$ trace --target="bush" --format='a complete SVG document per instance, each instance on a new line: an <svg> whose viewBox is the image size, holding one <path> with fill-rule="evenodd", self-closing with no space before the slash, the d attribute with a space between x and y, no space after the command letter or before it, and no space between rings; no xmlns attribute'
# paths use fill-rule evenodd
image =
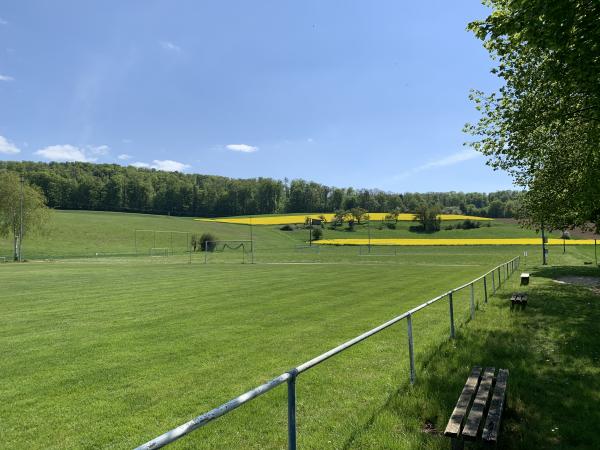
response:
<svg viewBox="0 0 600 450"><path fill-rule="evenodd" d="M215 250L216 244L215 242L217 239L213 234L209 233L203 233L200 238L199 242L200 246L200 251L204 251L206 250L211 252Z"/></svg>
<svg viewBox="0 0 600 450"><path fill-rule="evenodd" d="M312 240L319 240L322 238L323 234L323 232L321 228L314 228L312 232Z"/></svg>
<svg viewBox="0 0 600 450"><path fill-rule="evenodd" d="M293 231L294 229L294 227L292 225L288 224L281 226L280 229L282 231Z"/></svg>
<svg viewBox="0 0 600 450"><path fill-rule="evenodd" d="M469 219L465 220L456 226L457 229L463 229L467 230L470 229L479 228L481 227L481 223L477 221L473 221Z"/></svg>
<svg viewBox="0 0 600 450"><path fill-rule="evenodd" d="M387 222L386 225L387 228L390 229L396 229L396 223L392 222Z"/></svg>

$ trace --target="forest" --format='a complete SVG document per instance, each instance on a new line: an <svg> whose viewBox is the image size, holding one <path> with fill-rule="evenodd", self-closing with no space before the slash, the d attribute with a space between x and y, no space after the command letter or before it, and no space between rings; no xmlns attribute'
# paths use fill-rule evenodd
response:
<svg viewBox="0 0 600 450"><path fill-rule="evenodd" d="M507 190L490 193L438 192L420 193L395 193L372 189L362 189L334 187L300 179L284 180L264 178L234 179L220 176L161 171L113 164L99 164L76 162L56 163L0 161L0 170L23 174L27 183L37 187L44 193L49 207L58 209L115 211L207 217L295 212L333 212L340 209L348 210L359 207L372 212L387 212L397 208L407 212L414 212L421 205L435 205L447 213L461 213L486 217L513 217L516 212L520 192Z"/></svg>

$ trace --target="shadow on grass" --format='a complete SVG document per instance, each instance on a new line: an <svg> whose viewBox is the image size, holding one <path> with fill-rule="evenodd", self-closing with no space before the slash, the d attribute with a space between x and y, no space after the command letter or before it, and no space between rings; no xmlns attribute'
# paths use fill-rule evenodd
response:
<svg viewBox="0 0 600 450"><path fill-rule="evenodd" d="M504 419L498 449L587 449L600 448L600 437L596 431L600 416L600 297L586 288L555 283L551 280L559 275L600 276L600 269L589 267L553 267L533 271L533 283L528 287L529 305L524 309L510 310L509 289L503 291L466 326L461 327L457 338L418 356L417 384L413 387L405 385L389 397L385 405L346 442L345 448L364 448L375 442L385 442L385 448L450 448L449 440L441 435L472 366L508 368L510 372L508 387L508 408ZM421 430L426 423L431 423L438 433L425 433Z"/></svg>

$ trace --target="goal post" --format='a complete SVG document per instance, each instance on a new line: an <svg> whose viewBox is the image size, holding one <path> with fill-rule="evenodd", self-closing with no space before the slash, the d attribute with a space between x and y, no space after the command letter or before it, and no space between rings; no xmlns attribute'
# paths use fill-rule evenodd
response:
<svg viewBox="0 0 600 450"><path fill-rule="evenodd" d="M186 254L191 251L191 232L187 231L168 230L134 229L134 249L135 255L146 255L153 252L153 249L161 249L166 248L171 255L178 254Z"/></svg>

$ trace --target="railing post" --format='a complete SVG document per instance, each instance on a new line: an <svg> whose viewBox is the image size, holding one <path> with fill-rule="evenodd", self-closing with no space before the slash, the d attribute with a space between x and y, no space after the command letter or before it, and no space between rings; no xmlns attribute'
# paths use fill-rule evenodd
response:
<svg viewBox="0 0 600 450"><path fill-rule="evenodd" d="M288 446L288 450L296 450L297 445L296 442L296 381L297 373L296 368L290 372L291 376L288 381Z"/></svg>
<svg viewBox="0 0 600 450"><path fill-rule="evenodd" d="M502 284L501 275L500 267L499 266L497 271L498 273L498 288L500 288Z"/></svg>
<svg viewBox="0 0 600 450"><path fill-rule="evenodd" d="M451 290L448 295L449 300L449 304L450 324L450 338L454 339L455 337L454 315L453 308L453 293Z"/></svg>
<svg viewBox="0 0 600 450"><path fill-rule="evenodd" d="M492 270L491 275L492 275L491 280L492 278L492 295L495 294L496 290L495 279L495 272L496 271Z"/></svg>
<svg viewBox="0 0 600 450"><path fill-rule="evenodd" d="M407 317L408 341L409 350L410 370L410 381L411 385L415 383L416 375L414 357L414 348L412 328L412 318L410 314Z"/></svg>
<svg viewBox="0 0 600 450"><path fill-rule="evenodd" d="M487 303L488 301L487 283L487 279L485 275L484 275L483 279L484 285L484 302Z"/></svg>
<svg viewBox="0 0 600 450"><path fill-rule="evenodd" d="M471 316L471 320L473 320L475 315L475 309L474 290L474 283L471 283L470 288L471 286L471 293L470 306Z"/></svg>

